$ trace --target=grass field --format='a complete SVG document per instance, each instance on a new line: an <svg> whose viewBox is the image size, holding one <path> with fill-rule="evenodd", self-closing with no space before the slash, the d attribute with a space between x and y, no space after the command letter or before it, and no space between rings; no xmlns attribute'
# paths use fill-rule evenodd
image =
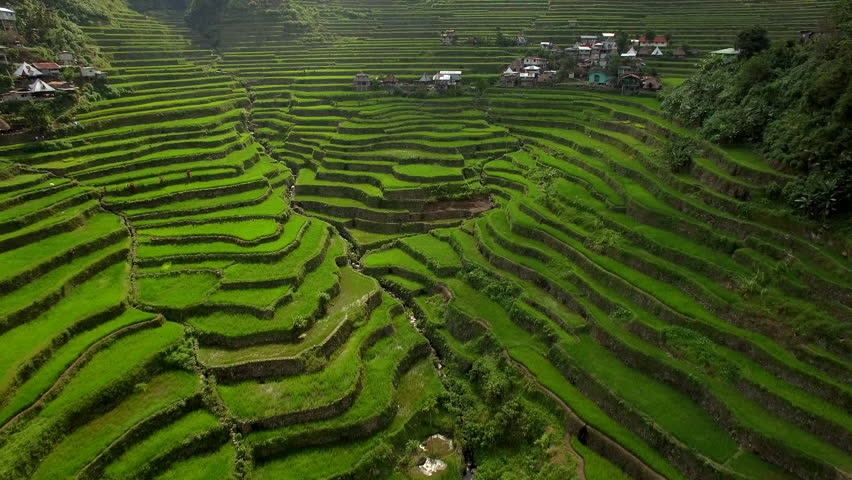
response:
<svg viewBox="0 0 852 480"><path fill-rule="evenodd" d="M204 35L186 25L182 11L137 11L119 0L102 24L81 27L109 60L109 83L128 93L95 102L75 116L80 125L37 143L2 139L0 165L0 479L39 478L276 479L417 478L418 443L437 432L454 439L443 478L459 477L467 460L495 478L568 478L580 469L587 479L837 479L852 475L851 243L842 236L815 238L816 224L779 215L767 195L768 186L791 177L747 147L714 146L666 118L657 99L575 88L503 89L494 86L501 67L547 40L568 46L576 35L608 31L671 33L672 44L704 52L730 46L738 29L761 23L778 40L796 39L800 29L815 28L831 3L712 1L589 4L565 0L458 0L395 2L335 0L284 17L271 11L222 17ZM395 75L405 83L446 68L464 70L464 86L453 94L352 91L354 74ZM452 28L463 38L524 32L534 47L440 46L440 32ZM689 171L673 174L660 162L659 152L680 135L694 139L700 151ZM669 89L685 80L700 58L649 60ZM490 86L483 92L466 88L480 78Z"/></svg>

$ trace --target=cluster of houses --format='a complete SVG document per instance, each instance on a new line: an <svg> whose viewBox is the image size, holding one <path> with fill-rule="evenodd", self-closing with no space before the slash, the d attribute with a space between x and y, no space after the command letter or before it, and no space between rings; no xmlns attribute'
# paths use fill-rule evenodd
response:
<svg viewBox="0 0 852 480"><path fill-rule="evenodd" d="M355 91L368 91L378 87L391 88L432 88L445 90L461 86L462 82L462 71L458 70L443 70L433 74L423 73L420 77L409 82L401 82L395 74L389 74L382 78L371 79L369 75L365 73L360 73L356 74L353 80L352 86Z"/></svg>
<svg viewBox="0 0 852 480"><path fill-rule="evenodd" d="M66 51L59 53L59 63L53 62L35 62L31 63L23 62L11 73L17 87L1 95L0 101L5 102L13 101L44 100L52 99L59 93L75 92L79 87L73 83L63 80L62 70L68 68L76 68L80 78L83 82L103 81L106 77L106 73L89 66L79 66L75 65L72 53Z"/></svg>
<svg viewBox="0 0 852 480"><path fill-rule="evenodd" d="M657 57L665 55L662 49L667 49L669 45L666 36L642 37L628 41L629 47L627 51L620 52L615 32L603 32L596 35L580 35L572 46L563 48L552 42L540 42L540 47L550 58L566 58L572 60L573 68L564 75L572 79L586 79L590 85L620 88L624 94L643 89L655 91L661 88L662 84L656 76L643 74L642 57ZM500 78L500 85L504 87L531 87L549 84L556 80L557 72L552 68L548 68L548 60L542 57L530 56L516 60L506 67ZM682 47L668 53L676 57L683 57L688 54ZM617 58L618 67L610 65Z"/></svg>
<svg viewBox="0 0 852 480"><path fill-rule="evenodd" d="M77 91L79 86L63 80L63 70L69 68L74 69L82 82L89 82L100 81L106 79L106 73L90 66L80 65L75 61L73 53L64 50L58 54L56 62L43 61L30 63L26 62L10 66L6 53L6 46L0 46L0 62L10 71L16 87L0 95L0 102L36 100L46 100L54 98L59 94ZM17 19L15 11L10 8L0 7L0 28L7 33L7 39L18 38L16 26ZM14 42L20 47L20 38Z"/></svg>
<svg viewBox="0 0 852 480"><path fill-rule="evenodd" d="M556 80L557 71L548 68L548 62L546 58L535 56L529 56L514 60L503 72L499 80L500 86L509 88L514 87L531 87L543 84L551 83Z"/></svg>

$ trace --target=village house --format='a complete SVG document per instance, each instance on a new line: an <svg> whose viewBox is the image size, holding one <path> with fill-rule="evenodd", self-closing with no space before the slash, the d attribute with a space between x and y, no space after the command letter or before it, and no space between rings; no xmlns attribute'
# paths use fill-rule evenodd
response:
<svg viewBox="0 0 852 480"><path fill-rule="evenodd" d="M642 77L642 88L646 90L655 91L662 89L662 83L659 78L653 75L647 75Z"/></svg>
<svg viewBox="0 0 852 480"><path fill-rule="evenodd" d="M533 56L528 57L524 57L522 62L523 67L533 66L542 67L546 67L547 61L545 58Z"/></svg>
<svg viewBox="0 0 852 480"><path fill-rule="evenodd" d="M598 37L595 35L580 35L577 42L577 46L583 45L591 47L598 41Z"/></svg>
<svg viewBox="0 0 852 480"><path fill-rule="evenodd" d="M499 85L502 87L509 88L514 87L518 85L519 77L519 72L517 72L510 67L506 67L508 68L501 74L499 81Z"/></svg>
<svg viewBox="0 0 852 480"><path fill-rule="evenodd" d="M628 94L632 94L639 90L642 86L642 80L640 76L633 73L629 73L619 78L619 85L621 89L621 93L624 95Z"/></svg>
<svg viewBox="0 0 852 480"><path fill-rule="evenodd" d="M357 73L354 78L352 84L354 91L366 91L370 90L371 85L371 81L368 74L362 73Z"/></svg>
<svg viewBox="0 0 852 480"><path fill-rule="evenodd" d="M735 58L740 54L740 50L733 48L726 48L718 50L711 52L711 55L724 58L727 61L731 61Z"/></svg>
<svg viewBox="0 0 852 480"><path fill-rule="evenodd" d="M33 62L32 66L36 68L41 71L44 76L50 78L58 78L61 74L61 66L56 63L52 62Z"/></svg>
<svg viewBox="0 0 852 480"><path fill-rule="evenodd" d="M519 74L519 83L521 87L525 87L527 88L535 86L538 80L538 73L528 72L523 72Z"/></svg>
<svg viewBox="0 0 852 480"><path fill-rule="evenodd" d="M382 82L383 86L388 87L394 87L398 86L399 83L397 78L393 73L389 74L384 78Z"/></svg>
<svg viewBox="0 0 852 480"><path fill-rule="evenodd" d="M12 76L20 83L29 83L36 79L44 76L44 74L38 69L26 62L22 62L18 67L13 73Z"/></svg>
<svg viewBox="0 0 852 480"><path fill-rule="evenodd" d="M665 36L658 35L652 38L646 38L644 35L639 37L638 41L639 47L668 47L668 42Z"/></svg>
<svg viewBox="0 0 852 480"><path fill-rule="evenodd" d="M441 40L441 44L449 46L451 45L455 45L457 41L456 35L456 31L453 29L449 29L442 32Z"/></svg>
<svg viewBox="0 0 852 480"><path fill-rule="evenodd" d="M631 48L627 51L629 52L621 53L620 57L624 58L633 58L637 56L637 52L631 45Z"/></svg>
<svg viewBox="0 0 852 480"><path fill-rule="evenodd" d="M601 41L604 49L609 51L617 49L617 43L615 37L616 34L613 32L603 32L601 35Z"/></svg>
<svg viewBox="0 0 852 480"><path fill-rule="evenodd" d="M9 32L16 32L16 14L14 10L10 8L6 7L0 7L0 26L2 26L3 30Z"/></svg>
<svg viewBox="0 0 852 480"><path fill-rule="evenodd" d="M57 90L40 79L36 79L26 88L22 88L14 89L2 95L2 102L38 100L44 100L53 99Z"/></svg>
<svg viewBox="0 0 852 480"><path fill-rule="evenodd" d="M611 79L610 75L603 70L599 68L591 72L589 76L589 83L595 85L607 85L610 83Z"/></svg>
<svg viewBox="0 0 852 480"><path fill-rule="evenodd" d="M432 79L436 87L446 89L453 87L460 86L462 81L462 71L454 70L446 70L444 71L440 71L433 76Z"/></svg>
<svg viewBox="0 0 852 480"><path fill-rule="evenodd" d="M688 54L687 53L684 48L680 47L679 47L673 51L673 56L676 57L680 58L684 57Z"/></svg>
<svg viewBox="0 0 852 480"><path fill-rule="evenodd" d="M58 54L58 61L59 65L65 67L74 65L74 56L72 52L67 51L63 51Z"/></svg>
<svg viewBox="0 0 852 480"><path fill-rule="evenodd" d="M80 75L82 79L90 81L95 80L105 80L108 74L93 67L86 66L82 66L80 69Z"/></svg>
<svg viewBox="0 0 852 480"><path fill-rule="evenodd" d="M431 77L426 73L424 72L421 76L416 82L418 86L423 87L431 85L432 81Z"/></svg>
<svg viewBox="0 0 852 480"><path fill-rule="evenodd" d="M618 66L617 73L619 78L631 73L634 73L638 71L638 68L634 64L630 63L625 63Z"/></svg>
<svg viewBox="0 0 852 480"><path fill-rule="evenodd" d="M524 57L513 61L502 73L499 80L499 85L506 88L517 87L533 87L543 83L550 82L556 78L557 72L553 70L547 70L547 60L540 57Z"/></svg>

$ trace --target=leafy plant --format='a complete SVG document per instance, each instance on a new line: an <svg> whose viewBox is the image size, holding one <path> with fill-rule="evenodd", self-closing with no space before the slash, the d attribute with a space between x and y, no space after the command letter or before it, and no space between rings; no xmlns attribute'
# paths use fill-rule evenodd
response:
<svg viewBox="0 0 852 480"><path fill-rule="evenodd" d="M666 167L673 173L682 173L689 170L692 164L692 158L697 154L698 149L693 140L687 137L682 136L666 144L662 152L662 159Z"/></svg>
<svg viewBox="0 0 852 480"><path fill-rule="evenodd" d="M602 253L607 249L619 245L623 239L619 232L606 228L601 228L592 233L586 240L585 244L589 249L598 253Z"/></svg>

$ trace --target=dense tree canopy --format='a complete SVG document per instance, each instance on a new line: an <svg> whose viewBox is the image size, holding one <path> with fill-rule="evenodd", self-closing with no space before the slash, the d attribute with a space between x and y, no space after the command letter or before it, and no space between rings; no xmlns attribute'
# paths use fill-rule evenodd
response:
<svg viewBox="0 0 852 480"><path fill-rule="evenodd" d="M719 58L708 59L683 85L670 91L664 98L664 108L679 120L697 127L712 141L724 143L748 142L757 145L770 160L800 174L799 178L783 189L784 198L804 213L820 219L848 209L852 193L852 127L852 51L852 1L844 0L838 6L835 14L814 41L804 44L789 42L761 51L762 39L758 28L742 33L738 38L738 47L750 49L749 53L732 62Z"/></svg>

